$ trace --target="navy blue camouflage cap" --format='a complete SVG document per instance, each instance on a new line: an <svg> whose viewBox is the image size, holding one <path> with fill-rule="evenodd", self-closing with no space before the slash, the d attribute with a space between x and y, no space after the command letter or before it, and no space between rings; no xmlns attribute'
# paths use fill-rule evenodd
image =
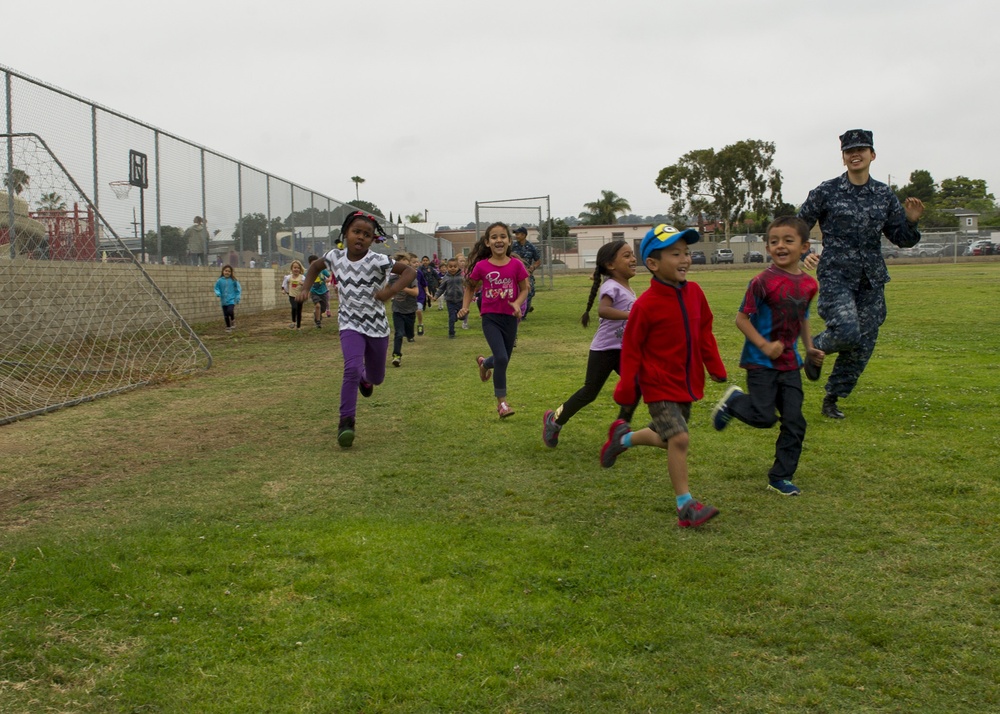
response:
<svg viewBox="0 0 1000 714"><path fill-rule="evenodd" d="M841 150L844 151L854 148L862 147L873 148L873 135L871 131L860 129L853 129L847 131L839 137L841 142Z"/></svg>
<svg viewBox="0 0 1000 714"><path fill-rule="evenodd" d="M679 231L675 227L664 224L659 224L646 233L640 244L640 257L644 264L650 253L656 250L668 247L682 239L691 244L700 241L700 235L698 231L691 228Z"/></svg>

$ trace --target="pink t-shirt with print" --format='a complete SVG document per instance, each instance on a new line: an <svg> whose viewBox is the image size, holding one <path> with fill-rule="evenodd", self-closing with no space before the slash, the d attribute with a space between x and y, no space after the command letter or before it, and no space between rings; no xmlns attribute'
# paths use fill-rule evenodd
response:
<svg viewBox="0 0 1000 714"><path fill-rule="evenodd" d="M482 313L514 315L510 305L519 295L519 283L528 278L528 273L522 261L518 259L510 259L505 266L496 266L487 259L476 263L468 278L474 282L482 282Z"/></svg>

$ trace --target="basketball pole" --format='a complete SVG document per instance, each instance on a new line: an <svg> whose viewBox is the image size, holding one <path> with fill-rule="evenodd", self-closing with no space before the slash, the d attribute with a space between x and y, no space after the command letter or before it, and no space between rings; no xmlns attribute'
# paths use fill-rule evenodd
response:
<svg viewBox="0 0 1000 714"><path fill-rule="evenodd" d="M146 239L144 219L145 212L144 205L144 197L145 189L141 186L139 187L140 195L140 239L141 253L140 262L146 263L146 248L145 243Z"/></svg>

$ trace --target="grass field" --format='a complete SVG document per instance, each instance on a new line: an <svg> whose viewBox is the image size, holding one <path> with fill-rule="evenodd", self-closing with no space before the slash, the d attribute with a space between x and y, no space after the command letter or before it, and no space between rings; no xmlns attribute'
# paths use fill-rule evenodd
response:
<svg viewBox="0 0 1000 714"><path fill-rule="evenodd" d="M2 712L980 712L1000 711L1000 410L996 409L1000 380L1000 263L893 267L888 318L867 371L839 423L820 417L821 384L806 384L807 441L798 476L802 497L784 498L764 490L777 430L756 431L738 423L716 434L707 418L724 385L712 384L691 417L692 492L723 512L699 531L678 530L662 451L631 449L606 471L596 457L616 409L610 389L566 426L554 451L540 442L540 418L582 384L591 330L579 326L589 283L584 276L558 278L554 290L540 291L511 363L508 395L518 414L499 423L490 386L479 382L474 359L486 346L478 327L446 340L444 312L429 311L427 335L404 347L404 361L359 409L357 441L349 451L335 445L341 362L334 325L291 333L284 310L244 320L229 338L219 322L198 329L214 354L214 369L195 377L0 427L0 708ZM732 380L742 381L734 313L753 269L697 272L716 315L716 334Z"/></svg>

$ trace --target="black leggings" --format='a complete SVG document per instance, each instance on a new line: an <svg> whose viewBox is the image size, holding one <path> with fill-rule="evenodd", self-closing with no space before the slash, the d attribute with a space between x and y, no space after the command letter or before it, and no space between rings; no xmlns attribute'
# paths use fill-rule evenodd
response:
<svg viewBox="0 0 1000 714"><path fill-rule="evenodd" d="M291 309L291 318L296 327L301 327L301 323L303 308L303 303L298 301L296 297L290 296L289 297Z"/></svg>
<svg viewBox="0 0 1000 714"><path fill-rule="evenodd" d="M584 407L595 401L612 372L620 374L620 362L621 350L611 350L597 351L591 350L589 354L584 385L561 405L556 422L560 425L565 425L569 419ZM629 422L635 409L635 405L627 407L620 407L619 418Z"/></svg>
<svg viewBox="0 0 1000 714"><path fill-rule="evenodd" d="M222 311L224 316L225 322L227 328L231 327L235 320L235 305L222 305Z"/></svg>

